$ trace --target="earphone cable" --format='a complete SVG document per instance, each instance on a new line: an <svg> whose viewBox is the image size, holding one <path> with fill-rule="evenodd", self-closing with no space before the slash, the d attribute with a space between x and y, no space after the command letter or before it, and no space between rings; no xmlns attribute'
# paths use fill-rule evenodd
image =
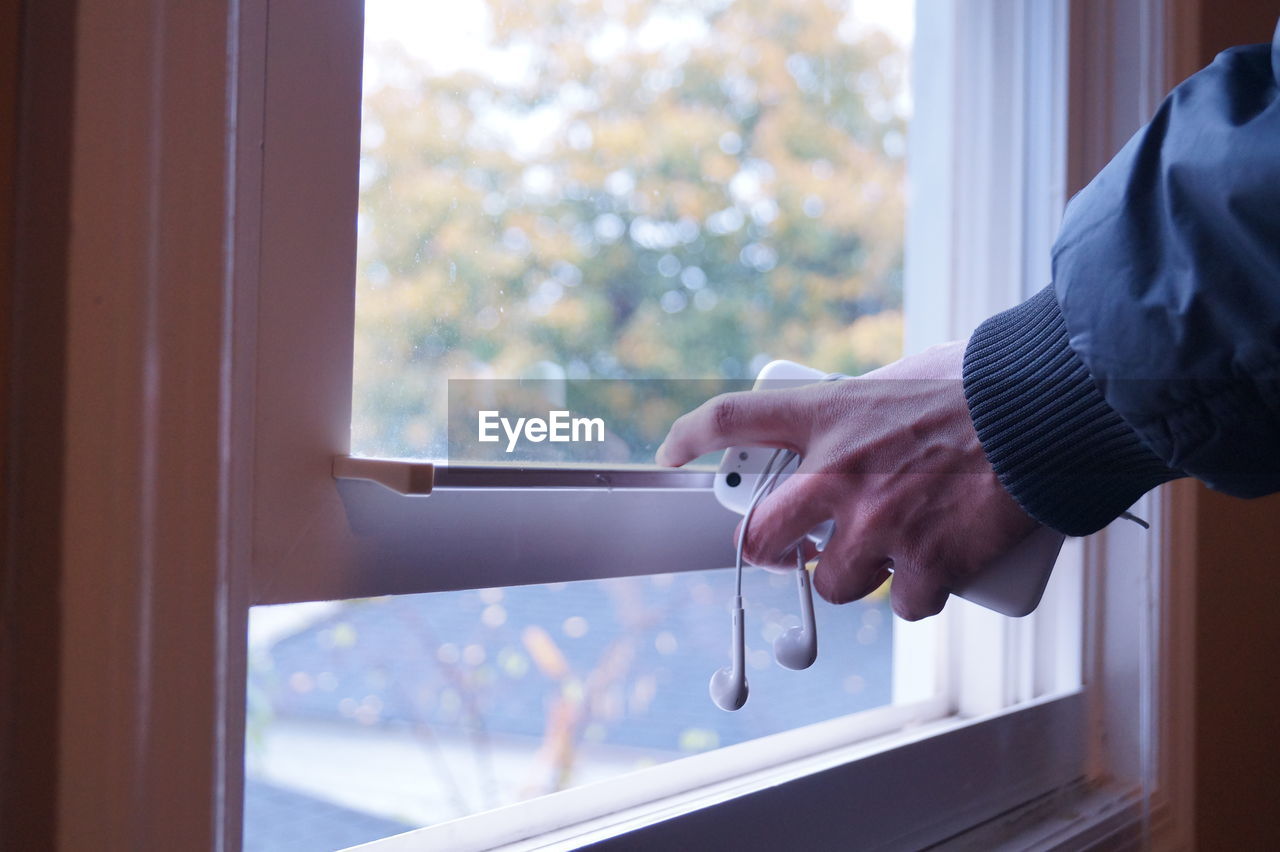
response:
<svg viewBox="0 0 1280 852"><path fill-rule="evenodd" d="M777 449L771 456L755 485L752 495L739 530L735 560L736 577L735 586L735 595L740 600L742 594L743 554L748 527L757 505L769 494L773 491L782 474L792 462L799 458L795 451Z"/></svg>

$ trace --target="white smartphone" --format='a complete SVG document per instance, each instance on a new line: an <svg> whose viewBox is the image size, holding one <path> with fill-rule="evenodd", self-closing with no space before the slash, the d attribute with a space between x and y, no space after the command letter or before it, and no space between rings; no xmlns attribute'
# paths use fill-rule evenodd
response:
<svg viewBox="0 0 1280 852"><path fill-rule="evenodd" d="M1014 617L1025 616L1034 610L1040 601L1065 537L1048 527L1040 527L1007 554L953 589L954 594L1002 614ZM775 452L773 448L749 447L730 447L725 453L714 480L713 492L723 506L740 514L745 514L757 481ZM790 361L776 360L766 365L757 377L755 388L781 389L822 381L827 374ZM826 521L810 532L809 537L822 549L834 530L833 521ZM798 465L798 459L784 471L783 477L790 475Z"/></svg>

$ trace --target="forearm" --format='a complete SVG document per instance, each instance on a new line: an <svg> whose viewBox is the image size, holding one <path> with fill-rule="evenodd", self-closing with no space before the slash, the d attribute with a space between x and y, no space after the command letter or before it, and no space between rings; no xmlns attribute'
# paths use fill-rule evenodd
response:
<svg viewBox="0 0 1280 852"><path fill-rule="evenodd" d="M1229 50L1172 92L1155 116L1069 205L1053 253L1053 284L1027 302L984 323L968 343L964 373L967 402L984 450L1005 487L1028 513L1057 530L1078 535L1098 530L1154 485L1187 474L1234 495L1254 496L1280 490L1280 33L1275 61L1266 45Z"/></svg>
<svg viewBox="0 0 1280 852"><path fill-rule="evenodd" d="M1152 119L1069 205L1053 253L1053 285L1070 344L1110 406L1166 464L1236 496L1256 496L1280 489L1280 68L1273 67L1267 45L1226 50L1212 64L1177 87Z"/></svg>

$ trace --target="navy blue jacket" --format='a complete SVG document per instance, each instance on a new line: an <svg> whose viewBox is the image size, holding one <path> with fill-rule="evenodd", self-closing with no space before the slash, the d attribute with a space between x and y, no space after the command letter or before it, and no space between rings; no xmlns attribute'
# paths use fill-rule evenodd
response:
<svg viewBox="0 0 1280 852"><path fill-rule="evenodd" d="M1272 44L1230 49L1173 91L1153 118L1068 206L1053 254L1053 284L1025 303L983 323L966 346L964 382L971 415L989 459L1008 491L1036 519L1067 534L1084 535L1105 526L1147 490L1170 479L1189 474L1228 494L1249 497L1280 491L1280 27Z"/></svg>

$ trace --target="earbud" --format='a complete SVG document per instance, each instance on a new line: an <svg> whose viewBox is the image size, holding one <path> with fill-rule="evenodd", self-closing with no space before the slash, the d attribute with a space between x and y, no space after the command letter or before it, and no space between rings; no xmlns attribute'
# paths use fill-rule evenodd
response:
<svg viewBox="0 0 1280 852"><path fill-rule="evenodd" d="M801 563L796 571L803 625L790 628L775 639L774 646L774 657L780 665L793 670L802 670L812 665L817 655L817 637L811 586L809 573Z"/></svg>
<svg viewBox="0 0 1280 852"><path fill-rule="evenodd" d="M732 648L732 668L722 667L712 676L709 686L709 693L714 703L724 711L735 711L744 706L748 696L748 687L745 671L745 651L744 618L741 596L736 596L733 617Z"/></svg>

